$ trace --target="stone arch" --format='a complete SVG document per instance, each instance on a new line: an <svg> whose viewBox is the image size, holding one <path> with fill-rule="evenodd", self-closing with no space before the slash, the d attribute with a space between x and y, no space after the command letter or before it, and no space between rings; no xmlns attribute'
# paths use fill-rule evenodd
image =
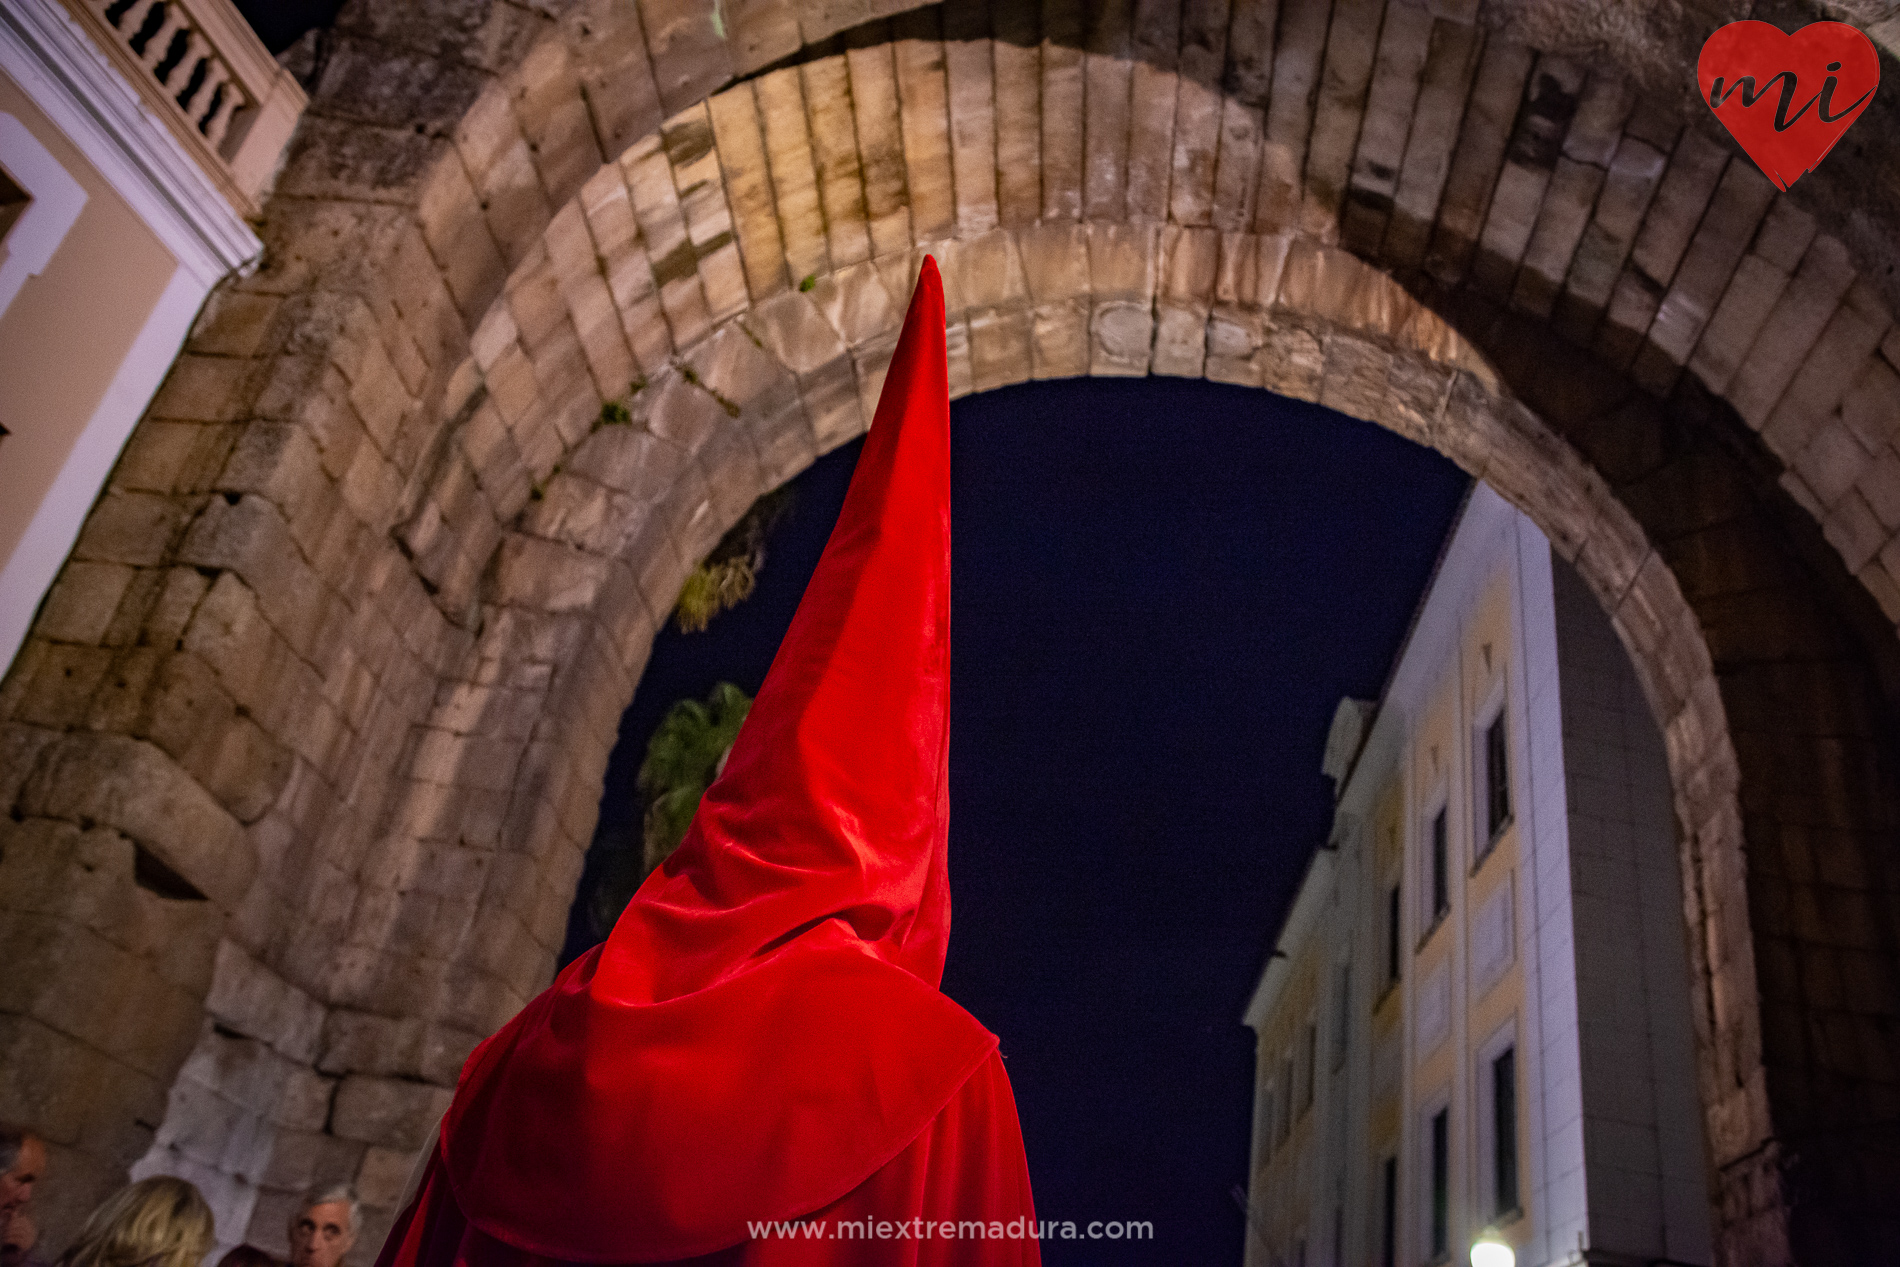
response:
<svg viewBox="0 0 1900 1267"><path fill-rule="evenodd" d="M527 623L550 629L582 612L608 626L604 643L634 658L623 670L601 658L568 668L566 701L543 703L543 718L571 719L576 697L611 683L610 703L594 719L607 744L667 603L686 571L754 499L866 426L917 265L930 252L943 267L951 329L953 395L1072 373L1202 373L1321 403L1438 449L1524 507L1588 579L1624 637L1666 731L1694 885L1699 1021L1707 1096L1730 1115L1731 1149L1769 1127L1741 1097L1759 1093L1753 1001L1716 996L1707 983L1752 955L1741 875L1712 861L1741 851L1737 769L1719 689L1697 621L1667 565L1607 484L1531 410L1511 397L1484 356L1395 282L1345 252L1276 236L1230 235L1219 262L1185 233L1166 226L1080 223L921 244L894 261L854 264L731 315L629 397L629 421L588 423L503 540L483 581L483 605L511 613L490 655L503 656ZM1168 278L1220 272L1233 288L1211 345L1246 354L1167 362L1158 333L1169 321ZM476 767L488 759L480 728L454 738L454 722L437 715L433 740ZM1083 359L1035 364L1038 322L1070 320L1076 328L1047 342ZM493 847L454 813L424 829L443 843ZM427 803L457 805L473 779L451 760ZM517 329L507 294L534 283L533 265L516 274L483 329ZM510 797L553 781L546 766L519 764ZM559 429L562 402L522 410L525 425ZM409 970L408 947L391 946L387 968ZM586 841L540 835L551 851ZM597 797L598 770L581 790ZM501 1017L526 999L509 996Z"/></svg>
<svg viewBox="0 0 1900 1267"><path fill-rule="evenodd" d="M660 4L492 5L464 24L424 6L365 6L340 28L265 223L265 265L222 290L135 437L4 688L9 868L33 865L9 922L64 955L5 1016L12 1103L44 1103L64 1162L105 1186L130 1162L188 1172L212 1189L227 1223L273 1235L289 1191L311 1177L352 1177L386 1208L468 1048L544 982L588 837L613 728L684 573L753 498L863 427L920 252L945 263L958 391L1075 373L1199 373L1313 399L1436 445L1527 508L1606 601L1665 727L1677 790L1701 992L1698 1024L1726 1256L1773 1262L1875 1226L1867 1203L1828 1190L1892 1144L1844 1129L1843 1102L1874 1085L1896 959L1886 885L1891 706L1880 683L1895 618L1882 409L1896 409L1895 336L1853 222L1834 237L1659 102L1473 21L1472 5L1142 6L1140 13L926 11L819 46L845 19L754 4L720 36L708 7ZM151 1033L128 1037L76 1005L100 973L121 991L165 983ZM107 859L105 894L201 931L164 951L75 881ZM1737 592L1774 605L1767 649L1729 609ZM1852 898L1851 931L1831 937L1811 907L1823 891ZM1827 700L1778 745L1774 709L1806 694ZM83 1106L35 1088L106 1088ZM1871 1011L1829 991L1852 973Z"/></svg>

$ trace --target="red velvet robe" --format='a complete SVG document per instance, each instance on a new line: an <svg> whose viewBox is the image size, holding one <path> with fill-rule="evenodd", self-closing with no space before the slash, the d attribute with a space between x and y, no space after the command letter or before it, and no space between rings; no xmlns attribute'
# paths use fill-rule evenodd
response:
<svg viewBox="0 0 1900 1267"><path fill-rule="evenodd" d="M930 1123L899 1154L842 1197L788 1226L775 1220L769 1233L705 1255L670 1260L679 1267L1035 1267L1040 1262L1030 1185L1010 1088L1000 1055L992 1052ZM488 1235L468 1222L451 1189L438 1150L426 1173L420 1194L393 1228L378 1267L427 1263L431 1267L543 1267L569 1260L541 1256Z"/></svg>
<svg viewBox="0 0 1900 1267"><path fill-rule="evenodd" d="M994 1036L938 990L948 938L949 422L943 293L934 261L926 259L840 519L724 769L704 797L683 845L642 885L606 942L580 959L469 1058L421 1190L389 1236L378 1267L527 1267L533 1261L779 1265L922 1264L1022 1267L1040 1262L1020 1128ZM763 1226L807 1219L819 1233L770 1234Z"/></svg>

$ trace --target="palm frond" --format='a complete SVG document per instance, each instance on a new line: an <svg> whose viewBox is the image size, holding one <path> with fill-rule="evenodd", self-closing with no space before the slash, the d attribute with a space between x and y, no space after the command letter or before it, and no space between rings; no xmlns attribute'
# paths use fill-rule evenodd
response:
<svg viewBox="0 0 1900 1267"><path fill-rule="evenodd" d="M705 790L713 782L751 707L752 698L734 684L722 682L714 686L705 703L683 699L672 706L649 741L647 755L635 780L646 805L642 835L642 875L652 870L680 845Z"/></svg>

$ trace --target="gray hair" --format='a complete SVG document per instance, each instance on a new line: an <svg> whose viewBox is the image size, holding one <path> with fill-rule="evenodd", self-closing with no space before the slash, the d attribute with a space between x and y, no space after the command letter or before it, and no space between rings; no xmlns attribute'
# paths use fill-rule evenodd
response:
<svg viewBox="0 0 1900 1267"><path fill-rule="evenodd" d="M311 1188L301 1201L293 1218L293 1227L296 1218L316 1206L334 1203L346 1204L352 1237L361 1230L361 1214L359 1200L351 1187L343 1183Z"/></svg>

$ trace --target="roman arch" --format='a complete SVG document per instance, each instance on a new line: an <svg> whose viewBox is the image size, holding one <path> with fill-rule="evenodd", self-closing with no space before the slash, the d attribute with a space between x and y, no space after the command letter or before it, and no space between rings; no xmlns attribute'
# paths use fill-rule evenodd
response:
<svg viewBox="0 0 1900 1267"><path fill-rule="evenodd" d="M1725 1262L1844 1261L1894 1226L1879 1197L1900 1179L1900 850L1894 815L1900 600L1900 361L1891 106L1793 195L1779 195L1671 90L1702 19L1584 3L1480 12L1476 0L1203 0L896 9L878 0L438 0L355 4L303 65L316 90L262 225L263 264L219 291L133 439L0 693L0 926L13 970L0 988L0 1111L46 1130L66 1185L47 1215L55 1235L129 1168L185 1172L268 1245L295 1190L318 1177L355 1181L382 1224L467 1051L549 978L617 723L685 573L753 499L864 429L920 256L936 254L946 275L954 393L1079 373L1202 375L1317 401L1431 444L1523 506L1591 583L1633 656L1667 740L1682 835L1702 1086ZM1893 43L1893 5L1868 3L1844 15Z"/></svg>

